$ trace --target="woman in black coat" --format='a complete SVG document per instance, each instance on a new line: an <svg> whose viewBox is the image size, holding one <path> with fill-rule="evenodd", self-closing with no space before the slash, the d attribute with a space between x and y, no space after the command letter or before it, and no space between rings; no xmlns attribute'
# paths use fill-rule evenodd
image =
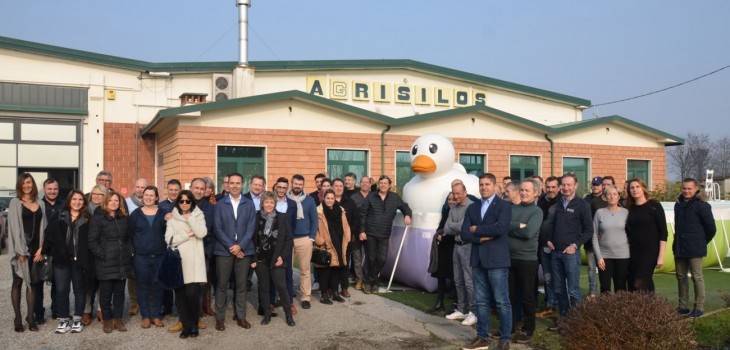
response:
<svg viewBox="0 0 730 350"><path fill-rule="evenodd" d="M260 324L265 325L270 322L271 316L269 286L272 279L280 296L283 309L286 316L286 321L289 326L295 325L292 315L285 277L286 267L284 263L284 251L291 251L293 243L286 213L280 213L276 211L276 199L272 192L267 191L262 194L261 201L261 209L256 216L256 226L253 238L253 242L256 254L251 267L255 269L258 281L258 290L260 307L264 312L264 317Z"/></svg>
<svg viewBox="0 0 730 350"><path fill-rule="evenodd" d="M125 206L121 204L123 200L119 194L115 192L107 194L101 206L101 213L92 217L89 230L89 247L95 259L95 266L97 277L99 281L99 296L103 322L103 329L105 333L111 333L114 328L120 331L127 331L122 320L126 279L132 275L132 243L128 228L127 212Z"/></svg>
<svg viewBox="0 0 730 350"><path fill-rule="evenodd" d="M43 253L53 257L53 278L59 314L58 323L55 333L62 334L68 332L79 333L83 330L82 319L86 298L86 281L90 266L89 260L90 254L88 246L89 214L84 193L78 190L71 190L63 209L58 218L50 223L46 229L43 249ZM73 324L70 323L69 299L70 287L73 282L75 306Z"/></svg>

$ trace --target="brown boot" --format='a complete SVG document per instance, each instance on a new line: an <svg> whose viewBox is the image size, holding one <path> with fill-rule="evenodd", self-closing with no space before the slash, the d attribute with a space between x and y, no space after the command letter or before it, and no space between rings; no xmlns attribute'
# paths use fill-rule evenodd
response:
<svg viewBox="0 0 730 350"><path fill-rule="evenodd" d="M92 321L91 320L91 314L89 313L83 313L82 320L82 325L84 326L88 326L90 325Z"/></svg>
<svg viewBox="0 0 730 350"><path fill-rule="evenodd" d="M351 296L348 290L348 288L342 288L340 295L347 298L350 298Z"/></svg>
<svg viewBox="0 0 730 350"><path fill-rule="evenodd" d="M113 322L113 328L121 332L126 332L127 330L127 329L122 319L114 319Z"/></svg>
<svg viewBox="0 0 730 350"><path fill-rule="evenodd" d="M203 298L203 310L202 315L214 316L215 314L216 313L212 310L211 303L211 286L210 284L206 284L205 286Z"/></svg>
<svg viewBox="0 0 730 350"><path fill-rule="evenodd" d="M293 304L295 303L291 303L291 308L290 306L291 314L293 315L297 315L298 311L295 305Z"/></svg>
<svg viewBox="0 0 730 350"><path fill-rule="evenodd" d="M103 325L103 332L106 333L111 333L113 329L113 327L112 320L104 320L102 321Z"/></svg>

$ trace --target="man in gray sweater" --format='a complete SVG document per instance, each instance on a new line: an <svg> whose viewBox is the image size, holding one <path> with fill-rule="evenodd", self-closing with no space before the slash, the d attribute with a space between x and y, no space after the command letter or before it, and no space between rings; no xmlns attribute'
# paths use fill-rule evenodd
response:
<svg viewBox="0 0 730 350"><path fill-rule="evenodd" d="M520 204L512 205L512 217L508 234L511 263L509 278L510 301L513 306L513 320L519 320L522 313L524 321L524 328L515 338L516 343L528 343L531 339L535 330L535 317L536 301L534 291L538 265L537 254L539 233L543 217L542 209L536 205L536 201L539 187L534 179L525 179L520 185ZM516 332L513 321L512 333Z"/></svg>
<svg viewBox="0 0 730 350"><path fill-rule="evenodd" d="M452 181L452 191L453 199L456 203L449 211L448 217L444 225L444 235L455 235L455 242L453 254L454 283L456 288L458 301L456 309L453 313L446 315L446 318L452 320L463 320L461 325L470 326L477 322L476 313L476 305L474 299L474 293L470 261L471 257L471 243L466 241L461 240L460 233L467 207L473 203L467 196L465 185L459 180Z"/></svg>

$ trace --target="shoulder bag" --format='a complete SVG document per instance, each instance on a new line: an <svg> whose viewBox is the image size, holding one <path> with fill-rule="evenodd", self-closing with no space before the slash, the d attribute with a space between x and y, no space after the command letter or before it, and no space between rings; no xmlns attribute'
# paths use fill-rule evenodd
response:
<svg viewBox="0 0 730 350"><path fill-rule="evenodd" d="M179 251L172 248L172 241L173 237L171 237L166 251L159 266L157 273L155 277L155 282L159 283L164 289L175 289L180 288L184 285L184 281L182 267L182 263Z"/></svg>

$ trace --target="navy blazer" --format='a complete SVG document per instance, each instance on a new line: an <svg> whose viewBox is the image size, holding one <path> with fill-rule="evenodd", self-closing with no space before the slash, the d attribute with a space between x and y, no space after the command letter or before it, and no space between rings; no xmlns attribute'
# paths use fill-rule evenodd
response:
<svg viewBox="0 0 730 350"><path fill-rule="evenodd" d="M510 203L495 196L493 200L490 204L484 219L481 219L481 200L473 203L468 207L465 216L462 226L460 237L464 241L472 242L471 261L471 266L474 267L480 266L487 269L502 268L507 268L511 266L508 233L512 215ZM477 226L476 232L472 233L468 230L473 225ZM492 239L481 243L480 237L489 237Z"/></svg>
<svg viewBox="0 0 730 350"><path fill-rule="evenodd" d="M216 203L214 213L215 218L214 229L216 241L214 251L214 255L219 256L231 256L228 248L237 243L241 248L245 256L253 256L255 252L252 240L256 222L255 218L256 214L255 208L253 202L242 194L237 213L237 219L234 215L230 197L230 193L221 199L221 201ZM237 240L233 238L237 236Z"/></svg>
<svg viewBox="0 0 730 350"><path fill-rule="evenodd" d="M287 221L289 224L290 232L294 232L294 231L296 227L297 217L297 205L295 201L287 197L286 199L287 205L287 209L286 213Z"/></svg>

